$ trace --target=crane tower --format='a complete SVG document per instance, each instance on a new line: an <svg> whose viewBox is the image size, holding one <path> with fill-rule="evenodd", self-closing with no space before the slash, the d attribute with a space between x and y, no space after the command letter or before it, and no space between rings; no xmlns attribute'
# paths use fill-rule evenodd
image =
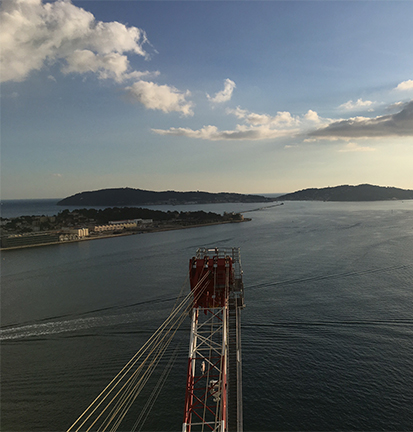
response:
<svg viewBox="0 0 413 432"><path fill-rule="evenodd" d="M193 299L187 378L183 432L200 431L242 431L242 397L241 342L240 324L241 310L244 306L242 274L239 248L223 249L202 249L197 250L196 255L190 261L190 283Z"/></svg>

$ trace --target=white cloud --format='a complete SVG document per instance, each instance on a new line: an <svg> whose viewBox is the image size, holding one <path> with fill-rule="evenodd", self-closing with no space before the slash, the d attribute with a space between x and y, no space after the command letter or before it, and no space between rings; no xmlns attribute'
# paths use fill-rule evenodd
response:
<svg viewBox="0 0 413 432"><path fill-rule="evenodd" d="M289 112L278 112L276 116L272 116L265 114L258 114L250 112L239 107L235 109L227 109L227 114L233 114L239 119L245 120L248 124L253 125L268 125L274 127L297 127L300 123L300 118L292 116Z"/></svg>
<svg viewBox="0 0 413 432"><path fill-rule="evenodd" d="M207 94L207 97L211 102L216 103L221 103L229 101L231 99L233 91L236 87L236 86L235 82L229 79L226 79L224 85L224 90L223 90L219 92L213 97Z"/></svg>
<svg viewBox="0 0 413 432"><path fill-rule="evenodd" d="M66 57L67 65L62 68L62 73L85 73L90 72L97 73L100 79L106 79L111 78L118 82L122 82L129 67L129 62L126 56L115 52L103 55L101 54L96 54L89 50L77 50Z"/></svg>
<svg viewBox="0 0 413 432"><path fill-rule="evenodd" d="M189 91L183 93L173 87L166 85L159 85L155 83L146 81L138 81L131 86L126 88L131 98L143 104L146 108L156 110L162 110L163 112L168 113L173 111L180 112L184 115L189 116L193 116L192 106L193 106L192 102L186 100L186 97L190 95Z"/></svg>
<svg viewBox="0 0 413 432"><path fill-rule="evenodd" d="M248 115L248 111L244 109L241 109L239 106L234 109L228 108L227 108L226 112L228 113L226 114L231 114L235 115L238 119L243 119Z"/></svg>
<svg viewBox="0 0 413 432"><path fill-rule="evenodd" d="M208 140L213 141L217 141L222 140L226 141L245 140L258 140L273 139L288 136L292 136L298 132L298 130L284 129L272 129L268 126L250 127L242 125L238 125L234 130L227 130L221 131L215 126L208 125L198 130L193 130L189 128L171 128L167 130L157 129L151 129L156 133L161 135L178 136Z"/></svg>
<svg viewBox="0 0 413 432"><path fill-rule="evenodd" d="M51 3L44 3L40 0L7 0L2 3L0 11L1 27L0 34L1 48L1 81L24 81L32 71L41 69L58 61L63 61L63 73L85 73L90 72L97 73L98 77L102 79L110 78L120 82L135 76L135 72L130 71L129 61L125 53L131 53L146 57L148 56L143 47L147 40L145 32L137 27L129 27L117 22L104 23L96 20L92 14L74 5L68 1L59 0Z"/></svg>
<svg viewBox="0 0 413 432"><path fill-rule="evenodd" d="M395 89L395 90L402 91L408 91L413 90L413 80L406 80L408 81L401 82Z"/></svg>
<svg viewBox="0 0 413 432"><path fill-rule="evenodd" d="M304 142L317 142L317 139L315 138L307 138L302 141Z"/></svg>
<svg viewBox="0 0 413 432"><path fill-rule="evenodd" d="M375 151L376 149L371 147L365 146L359 146L357 143L349 142L345 147L337 151L342 152L366 152Z"/></svg>
<svg viewBox="0 0 413 432"><path fill-rule="evenodd" d="M346 111L355 111L359 110L368 109L369 111L373 111L372 106L377 102L367 101L363 101L361 98L354 102L351 100L339 106L338 109Z"/></svg>
<svg viewBox="0 0 413 432"><path fill-rule="evenodd" d="M316 123L320 123L322 120L317 113L318 112L312 111L314 110L309 110L304 116L305 120L307 120Z"/></svg>
<svg viewBox="0 0 413 432"><path fill-rule="evenodd" d="M103 79L112 79L118 82L122 82L128 79L140 79L144 77L152 77L159 76L159 71L152 72L146 71L145 72L137 71L128 72L129 68L129 62L127 56L116 53L111 53L103 55L96 54L89 50L77 50L66 57L67 65L62 67L62 72L66 74L75 72L76 73L83 73L92 72L97 74L98 78Z"/></svg>

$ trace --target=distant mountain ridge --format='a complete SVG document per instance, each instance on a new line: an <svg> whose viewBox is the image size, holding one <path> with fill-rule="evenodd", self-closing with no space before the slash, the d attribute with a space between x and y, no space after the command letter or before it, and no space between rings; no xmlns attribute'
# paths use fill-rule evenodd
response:
<svg viewBox="0 0 413 432"><path fill-rule="evenodd" d="M357 186L345 185L317 189L317 188L304 189L296 192L283 195L276 198L277 201L295 200L300 201L305 201L309 200L314 201L373 201L396 200L404 200L413 199L413 190L408 190L392 187L384 187L367 184L362 184Z"/></svg>
<svg viewBox="0 0 413 432"><path fill-rule="evenodd" d="M266 202L272 202L276 199L257 195L251 195L221 192L222 193L213 193L196 191L188 192L165 191L159 192L129 188L112 188L78 193L60 200L56 205L83 206L121 206L161 204L186 204L193 203L200 204L240 202L243 203Z"/></svg>

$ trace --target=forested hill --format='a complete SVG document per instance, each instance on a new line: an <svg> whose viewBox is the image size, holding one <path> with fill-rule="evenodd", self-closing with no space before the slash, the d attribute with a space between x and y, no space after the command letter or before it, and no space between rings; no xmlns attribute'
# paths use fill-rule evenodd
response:
<svg viewBox="0 0 413 432"><path fill-rule="evenodd" d="M292 193L280 196L275 199L278 201L294 200L301 201L311 200L316 201L372 201L395 200L402 200L413 199L413 190L408 190L392 187L383 187L365 184L355 186L345 185L334 187L330 187L318 189L315 188L302 190Z"/></svg>
<svg viewBox="0 0 413 432"><path fill-rule="evenodd" d="M120 188L118 189L106 189L94 191L82 192L65 198L57 203L58 205L81 206L125 206L159 204L185 204L194 203L199 204L240 202L243 203L266 202L274 201L274 199L258 195L248 195L233 193L212 193L196 191L192 192L184 192L168 191L158 192L138 189L126 188Z"/></svg>

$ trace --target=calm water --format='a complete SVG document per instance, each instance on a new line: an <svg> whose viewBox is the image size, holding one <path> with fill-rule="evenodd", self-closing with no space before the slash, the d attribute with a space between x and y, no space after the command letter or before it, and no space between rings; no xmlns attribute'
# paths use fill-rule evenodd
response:
<svg viewBox="0 0 413 432"><path fill-rule="evenodd" d="M30 216L34 215L38 216L39 215L52 216L65 209L65 207L57 206L56 204L60 199L35 199L33 200L2 200L0 208L0 216L4 218L9 218L18 217L24 215Z"/></svg>
<svg viewBox="0 0 413 432"><path fill-rule="evenodd" d="M33 200L3 200L0 204L0 216L4 218L12 218L26 215L29 216L53 216L66 209L73 210L80 207L76 206L61 206L57 205L58 199L37 199ZM129 206L132 207L143 207L155 210L168 211L199 211L197 210L211 211L220 214L225 212L240 211L249 211L258 207L271 205L271 203L261 203L241 204L226 203L224 204L217 204L211 205L207 204L175 205L159 205ZM107 206L88 206L85 208L105 209ZM275 197L281 194L267 194L268 197Z"/></svg>
<svg viewBox="0 0 413 432"><path fill-rule="evenodd" d="M372 203L317 203L291 202L279 207L248 213L253 220L247 223L207 227L5 252L1 254L2 266L2 365L2 431L65 431L168 315L186 277L188 261L198 246L241 247L244 274L246 305L242 316L244 423L245 431L378 431L412 431L413 418L413 201ZM187 326L178 333L176 344L180 348L177 362L145 426L145 430L180 430L183 414L188 331ZM129 430L140 413L135 407L122 430ZM245 209L244 205L234 205L228 210Z"/></svg>

